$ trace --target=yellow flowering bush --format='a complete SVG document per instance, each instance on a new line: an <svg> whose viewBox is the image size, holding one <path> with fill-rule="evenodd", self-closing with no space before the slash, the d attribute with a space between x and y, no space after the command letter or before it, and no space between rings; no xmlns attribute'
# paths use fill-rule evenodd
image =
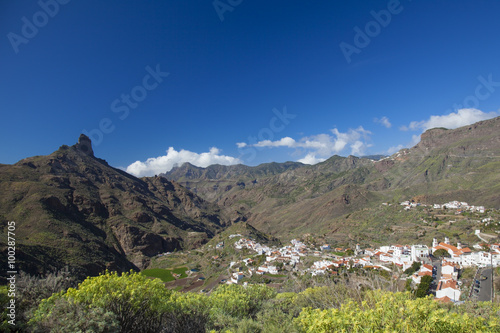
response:
<svg viewBox="0 0 500 333"><path fill-rule="evenodd" d="M414 299L410 293L392 293L376 290L367 292L364 301L360 303L348 299L339 309L335 308L325 310L308 308L304 308L295 321L301 332L319 333L334 332L439 332L500 332L499 318L492 318L488 321L481 317L472 317L466 314L453 313L444 308L430 297Z"/></svg>

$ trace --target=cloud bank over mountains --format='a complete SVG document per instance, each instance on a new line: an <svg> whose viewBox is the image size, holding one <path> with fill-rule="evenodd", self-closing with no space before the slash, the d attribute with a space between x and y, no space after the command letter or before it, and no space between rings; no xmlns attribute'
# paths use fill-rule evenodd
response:
<svg viewBox="0 0 500 333"><path fill-rule="evenodd" d="M360 126L355 129L350 129L344 133L340 132L337 128L330 130L330 133L324 133L310 136L306 136L296 140L290 137L284 137L279 140L274 141L268 140L263 140L251 145L244 143L237 143L238 148L247 147L270 148L284 147L294 149L307 155L297 161L307 164L315 164L322 161L331 156L348 150L351 155L363 155L367 148L371 146L370 141L371 132Z"/></svg>
<svg viewBox="0 0 500 333"><path fill-rule="evenodd" d="M345 132L341 132L336 128L331 129L328 133L324 133L302 137L297 139L287 136L277 140L263 140L253 144L242 142L236 143L237 148L252 147L260 149L293 149L291 155L303 156L296 161L306 164L317 164L336 154L362 156L366 154L368 148L372 147L372 132L360 126L354 129L349 129ZM166 151L166 155L150 158L145 161L136 161L126 168L127 172L139 177L146 176L151 176L169 171L175 166L187 162L200 167L206 167L213 164L230 165L243 163L240 158L221 154L221 150L215 147L210 148L208 152L198 153L182 149L178 151L171 147ZM392 154L403 148L408 148L420 142L420 134L431 128L440 127L452 129L500 116L500 111L486 112L477 109L469 108L443 115L432 115L427 120L412 121L407 125L399 127L399 131L413 131L419 134L412 134L411 139L407 144L399 144L386 149L386 154ZM392 125L389 119L385 116L380 118L373 118L374 122L390 130Z"/></svg>
<svg viewBox="0 0 500 333"><path fill-rule="evenodd" d="M476 122L490 119L495 117L500 116L500 112L492 112L486 113L480 110L472 108L460 109L453 113L453 112L446 115L432 115L429 119L421 121L413 121L407 126L402 126L400 129L404 131L412 130L417 132L419 130L423 132L431 128L442 127L449 129L453 129L475 123Z"/></svg>
<svg viewBox="0 0 500 333"><path fill-rule="evenodd" d="M221 155L221 150L215 147L210 148L209 152L197 153L185 150L176 151L173 147L169 147L165 155L152 158L148 158L145 162L137 161L133 163L126 168L127 172L137 177L152 176L169 171L175 166L187 162L200 167L206 167L213 164L230 165L242 163L238 158L225 155Z"/></svg>
<svg viewBox="0 0 500 333"><path fill-rule="evenodd" d="M399 144L398 146L390 147L387 151L388 154L393 154L403 148L408 148L417 144L420 140L420 135L428 129L442 127L442 128L453 129L460 127L469 125L477 122L494 118L500 116L500 112L491 111L487 113L474 108L465 108L443 115L431 115L428 119L419 121L412 121L407 127L406 125L399 127L400 131L417 131L420 133L412 135L411 141L405 145Z"/></svg>

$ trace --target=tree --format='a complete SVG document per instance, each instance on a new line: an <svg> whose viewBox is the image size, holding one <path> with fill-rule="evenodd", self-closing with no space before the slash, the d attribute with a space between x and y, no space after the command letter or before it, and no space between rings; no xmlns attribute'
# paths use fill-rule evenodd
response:
<svg viewBox="0 0 500 333"><path fill-rule="evenodd" d="M418 262L416 261L412 263L412 266L405 270L404 273L408 275L411 275L420 269L421 265L421 262Z"/></svg>
<svg viewBox="0 0 500 333"><path fill-rule="evenodd" d="M421 276L421 281L417 288L416 292L415 294L417 298L422 298L427 296L429 292L432 281L432 276L426 275L422 277Z"/></svg>
<svg viewBox="0 0 500 333"><path fill-rule="evenodd" d="M412 285L412 278L411 280L410 278L406 280L405 285L405 291L411 292L412 290L411 283Z"/></svg>
<svg viewBox="0 0 500 333"><path fill-rule="evenodd" d="M437 258L450 257L450 255L447 250L443 249L437 249L433 254L433 256Z"/></svg>

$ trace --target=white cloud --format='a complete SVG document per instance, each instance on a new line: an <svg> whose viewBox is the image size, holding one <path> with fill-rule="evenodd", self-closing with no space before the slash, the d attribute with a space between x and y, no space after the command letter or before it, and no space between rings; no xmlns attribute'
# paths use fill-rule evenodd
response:
<svg viewBox="0 0 500 333"><path fill-rule="evenodd" d="M277 141L264 140L259 142L254 145L256 147L293 147L297 144L295 140L289 137L285 137Z"/></svg>
<svg viewBox="0 0 500 333"><path fill-rule="evenodd" d="M401 144L400 145L391 147L387 150L387 154L391 155L395 153L404 148L405 148L405 146Z"/></svg>
<svg viewBox="0 0 500 333"><path fill-rule="evenodd" d="M360 155L364 154L365 149L370 146L361 141L358 140L356 141L350 145L352 155L356 155L360 156Z"/></svg>
<svg viewBox="0 0 500 333"><path fill-rule="evenodd" d="M390 155L391 155L399 151L404 148L407 148L412 147L416 145L420 142L421 138L421 135L419 134L415 134L411 136L411 141L406 144L407 145L400 144L396 146L391 146L393 147L388 148L385 154Z"/></svg>
<svg viewBox="0 0 500 333"><path fill-rule="evenodd" d="M419 135L412 135L412 139L409 145L411 147L412 147L419 143L421 139L421 136Z"/></svg>
<svg viewBox="0 0 500 333"><path fill-rule="evenodd" d="M387 128L391 128L392 126L392 125L389 120L386 116L383 116L383 117L379 119L377 118L374 119L374 122L382 125Z"/></svg>
<svg viewBox="0 0 500 333"><path fill-rule="evenodd" d="M200 154L186 150L177 151L172 147L170 147L165 155L154 158L148 158L145 162L139 161L134 162L126 168L126 171L131 174L138 177L151 176L169 171L176 165L180 165L187 162L200 167L206 167L213 164L230 165L241 163L241 161L237 158L220 154L221 152L218 148L214 147L210 148L209 152L200 153Z"/></svg>
<svg viewBox="0 0 500 333"><path fill-rule="evenodd" d="M252 145L244 143L237 143L238 148L249 146L262 148L267 147L267 148L284 147L298 149L302 149L306 151L307 155L299 161L304 163L311 164L320 162L322 158L329 157L350 148L350 154L357 155L362 155L366 149L371 146L367 141L372 133L361 126L355 129L350 129L344 133L335 128L331 130L331 135L326 133L304 137L298 140L289 137L285 137L275 141L267 140L260 141Z"/></svg>
<svg viewBox="0 0 500 333"><path fill-rule="evenodd" d="M305 164L313 165L324 161L327 159L321 158L317 158L314 153L309 153L303 158L297 161Z"/></svg>
<svg viewBox="0 0 500 333"><path fill-rule="evenodd" d="M424 131L428 129L439 127L443 127L448 129L452 129L472 124L476 122L493 118L499 116L500 112L492 112L486 113L477 109L470 108L468 109L462 109L455 111L457 112L439 116L433 115L429 119L421 121L413 121L407 126L402 126L400 130L420 130Z"/></svg>

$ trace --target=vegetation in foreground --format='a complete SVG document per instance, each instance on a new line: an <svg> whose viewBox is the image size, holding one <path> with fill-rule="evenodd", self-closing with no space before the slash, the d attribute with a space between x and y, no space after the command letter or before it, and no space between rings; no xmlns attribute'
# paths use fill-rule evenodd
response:
<svg viewBox="0 0 500 333"><path fill-rule="evenodd" d="M141 274L132 272L120 275L108 272L97 277L89 277L75 288L62 289L41 301L33 299L31 306L26 305L26 324L15 325L18 331L29 332L250 332L464 332L500 332L499 303L467 303L461 306L453 306L441 304L427 297L417 298L412 293L352 288L340 283L331 283L294 292L277 293L274 289L264 285L221 285L210 294L176 292L165 288L160 279L151 279ZM5 313L2 314L2 330L7 331L13 328L6 323ZM6 300L5 290L1 290L1 300L4 304Z"/></svg>

